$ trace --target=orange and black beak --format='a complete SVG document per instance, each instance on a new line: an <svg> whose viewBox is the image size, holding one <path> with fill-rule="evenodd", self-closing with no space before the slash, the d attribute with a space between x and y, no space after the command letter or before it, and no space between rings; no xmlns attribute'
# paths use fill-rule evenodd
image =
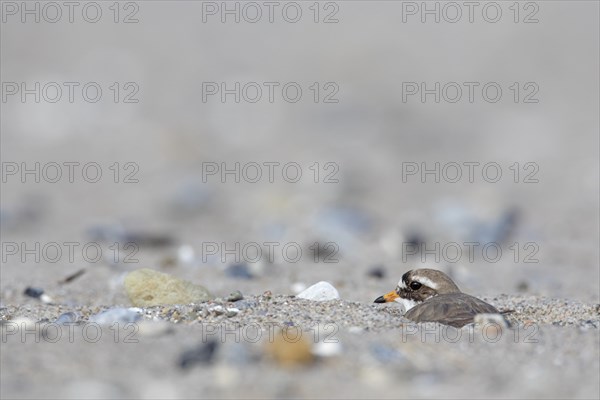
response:
<svg viewBox="0 0 600 400"><path fill-rule="evenodd" d="M375 303L382 303L391 302L398 298L399 298L399 296L396 291L392 291L390 292L377 298L374 302Z"/></svg>

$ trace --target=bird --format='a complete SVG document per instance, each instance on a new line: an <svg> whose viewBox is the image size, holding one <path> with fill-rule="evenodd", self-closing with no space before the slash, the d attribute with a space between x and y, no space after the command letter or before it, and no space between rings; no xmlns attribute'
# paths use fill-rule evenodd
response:
<svg viewBox="0 0 600 400"><path fill-rule="evenodd" d="M435 322L459 328L474 322L474 317L478 314L504 314L511 311L500 312L493 306L477 298L462 292L450 277L438 270L432 269L414 269L403 274L395 290L379 297L373 302L378 303L383 303L395 301L401 303L405 309L404 317L415 322Z"/></svg>

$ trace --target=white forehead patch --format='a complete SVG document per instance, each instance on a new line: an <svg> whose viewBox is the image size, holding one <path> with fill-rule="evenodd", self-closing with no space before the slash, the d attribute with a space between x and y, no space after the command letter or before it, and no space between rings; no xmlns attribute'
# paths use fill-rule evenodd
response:
<svg viewBox="0 0 600 400"><path fill-rule="evenodd" d="M402 289L406 289L406 286L402 279L400 279L397 285L398 287Z"/></svg>
<svg viewBox="0 0 600 400"><path fill-rule="evenodd" d="M417 276L419 277L415 277L415 280L419 282L423 285L427 286L435 290L439 289L438 288L438 285L428 278L426 277Z"/></svg>
<svg viewBox="0 0 600 400"><path fill-rule="evenodd" d="M403 307L404 309L404 313L408 312L409 310L418 304L418 303L413 300L409 299L402 298L398 297L400 298L396 298L395 301L396 302L400 303Z"/></svg>

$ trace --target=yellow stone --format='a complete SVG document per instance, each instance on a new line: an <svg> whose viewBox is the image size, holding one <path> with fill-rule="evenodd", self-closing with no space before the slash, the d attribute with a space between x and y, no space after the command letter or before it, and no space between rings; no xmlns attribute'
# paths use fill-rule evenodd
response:
<svg viewBox="0 0 600 400"><path fill-rule="evenodd" d="M159 305L185 304L208 301L212 298L211 294L206 288L161 272L145 268L130 272L125 278L124 285L127 294L133 305L140 307L145 307Z"/></svg>
<svg viewBox="0 0 600 400"><path fill-rule="evenodd" d="M307 332L302 332L301 328L288 328L278 331L275 335L274 340L269 342L268 351L274 360L283 366L290 367L310 364L315 360L311 351L311 344L307 337Z"/></svg>

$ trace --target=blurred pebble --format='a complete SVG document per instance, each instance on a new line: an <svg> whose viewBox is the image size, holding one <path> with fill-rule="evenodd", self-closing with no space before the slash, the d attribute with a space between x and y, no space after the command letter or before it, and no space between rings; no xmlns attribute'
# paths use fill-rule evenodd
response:
<svg viewBox="0 0 600 400"><path fill-rule="evenodd" d="M41 288L31 287L27 287L24 292L24 295L34 298L39 299L44 292L45 291Z"/></svg>
<svg viewBox="0 0 600 400"><path fill-rule="evenodd" d="M88 229L87 233L93 240L112 243L113 242L117 242L123 245L131 242L136 244L141 247L165 247L173 244L174 240L169 234L146 232L137 231L139 232L129 231L119 225L111 225L107 226L94 226Z"/></svg>
<svg viewBox="0 0 600 400"><path fill-rule="evenodd" d="M295 294L297 295L298 294L305 290L307 288L306 284L305 284L301 282L296 282L291 285L291 291Z"/></svg>
<svg viewBox="0 0 600 400"><path fill-rule="evenodd" d="M68 312L60 315L54 322L58 324L61 324L72 323L76 322L78 318L78 314L74 312Z"/></svg>
<svg viewBox="0 0 600 400"><path fill-rule="evenodd" d="M215 351L217 348L218 342L213 340L205 343L201 343L200 345L193 349L184 351L180 356L178 364L180 368L185 369L189 368L197 364L208 364L213 360Z"/></svg>
<svg viewBox="0 0 600 400"><path fill-rule="evenodd" d="M336 288L329 283L324 281L321 281L311 286L297 295L298 299L299 298L315 301L325 301L332 300L340 298L339 294Z"/></svg>
<svg viewBox="0 0 600 400"><path fill-rule="evenodd" d="M230 295L225 298L225 301L232 302L236 302L243 299L243 294L238 290L235 291L230 294Z"/></svg>
<svg viewBox="0 0 600 400"><path fill-rule="evenodd" d="M234 278L246 279L250 279L254 278L250 271L247 264L243 263L241 264L233 264L227 267L225 271L227 275Z"/></svg>
<svg viewBox="0 0 600 400"><path fill-rule="evenodd" d="M249 364L253 361L259 361L261 353L257 353L257 348L250 346L247 341L242 340L241 342L233 341L227 342L220 350L221 359L223 360L225 365L233 365L237 366ZM253 332L249 334L253 338L257 335L261 334L259 330L256 334L253 328Z"/></svg>
<svg viewBox="0 0 600 400"><path fill-rule="evenodd" d="M318 342L313 346L312 351L313 355L320 357L331 357L339 355L342 353L342 345L338 342Z"/></svg>
<svg viewBox="0 0 600 400"><path fill-rule="evenodd" d="M294 328L287 328L276 333L274 338L268 342L267 351L275 361L281 365L286 367L310 364L314 361L314 357L311 351L311 344L306 338L299 333L298 329Z"/></svg>
<svg viewBox="0 0 600 400"><path fill-rule="evenodd" d="M528 282L524 281L520 281L522 282L519 282L516 288L517 291L522 292L526 292L529 290L529 286Z"/></svg>
<svg viewBox="0 0 600 400"><path fill-rule="evenodd" d="M114 323L133 323L137 321L141 318L141 314L142 310L138 308L123 308L120 307L116 308L112 308L94 315L90 316L89 321L102 325L111 325Z"/></svg>
<svg viewBox="0 0 600 400"><path fill-rule="evenodd" d="M386 272L385 267L381 265L377 265L369 269L367 273L367 275L374 278L381 279L385 277L386 276Z"/></svg>
<svg viewBox="0 0 600 400"><path fill-rule="evenodd" d="M136 306L146 307L155 305L178 304L185 304L208 301L213 297L208 290L202 286L174 277L170 275L149 269L140 269L130 272L125 278L124 283L125 289L132 303Z"/></svg>
<svg viewBox="0 0 600 400"><path fill-rule="evenodd" d="M27 287L24 292L24 295L34 298L38 299L42 302L46 304L52 303L53 300L49 295L45 294L43 289L41 288L31 287Z"/></svg>
<svg viewBox="0 0 600 400"><path fill-rule="evenodd" d="M393 362L403 361L405 357L399 352L395 349L386 345L378 344L374 344L369 347L371 353L374 357L376 359L383 364L389 364Z"/></svg>
<svg viewBox="0 0 600 400"><path fill-rule="evenodd" d="M407 235L405 241L403 242L407 245L410 245L418 248L420 246L426 242L425 238L420 234L416 232L412 232Z"/></svg>
<svg viewBox="0 0 600 400"><path fill-rule="evenodd" d="M203 183L193 180L186 180L181 184L179 188L175 190L174 195L170 203L170 207L173 212L183 217L188 215L197 213L205 209L209 204L211 196L211 193Z"/></svg>
<svg viewBox="0 0 600 400"><path fill-rule="evenodd" d="M256 262L253 262L248 265L248 269L252 277L263 276L266 272L268 267L272 272L273 272L277 271L273 268L272 269L272 264L264 260L261 259Z"/></svg>
<svg viewBox="0 0 600 400"><path fill-rule="evenodd" d="M169 268L177 266L178 260L178 258L174 256L170 255L168 255L161 259L160 264L161 268Z"/></svg>
<svg viewBox="0 0 600 400"><path fill-rule="evenodd" d="M40 297L40 301L46 304L49 304L53 302L53 299L48 295L44 293Z"/></svg>
<svg viewBox="0 0 600 400"><path fill-rule="evenodd" d="M194 262L195 258L195 253L193 247L189 245L183 245L178 248L177 253L177 258L180 263L185 264L191 264Z"/></svg>

